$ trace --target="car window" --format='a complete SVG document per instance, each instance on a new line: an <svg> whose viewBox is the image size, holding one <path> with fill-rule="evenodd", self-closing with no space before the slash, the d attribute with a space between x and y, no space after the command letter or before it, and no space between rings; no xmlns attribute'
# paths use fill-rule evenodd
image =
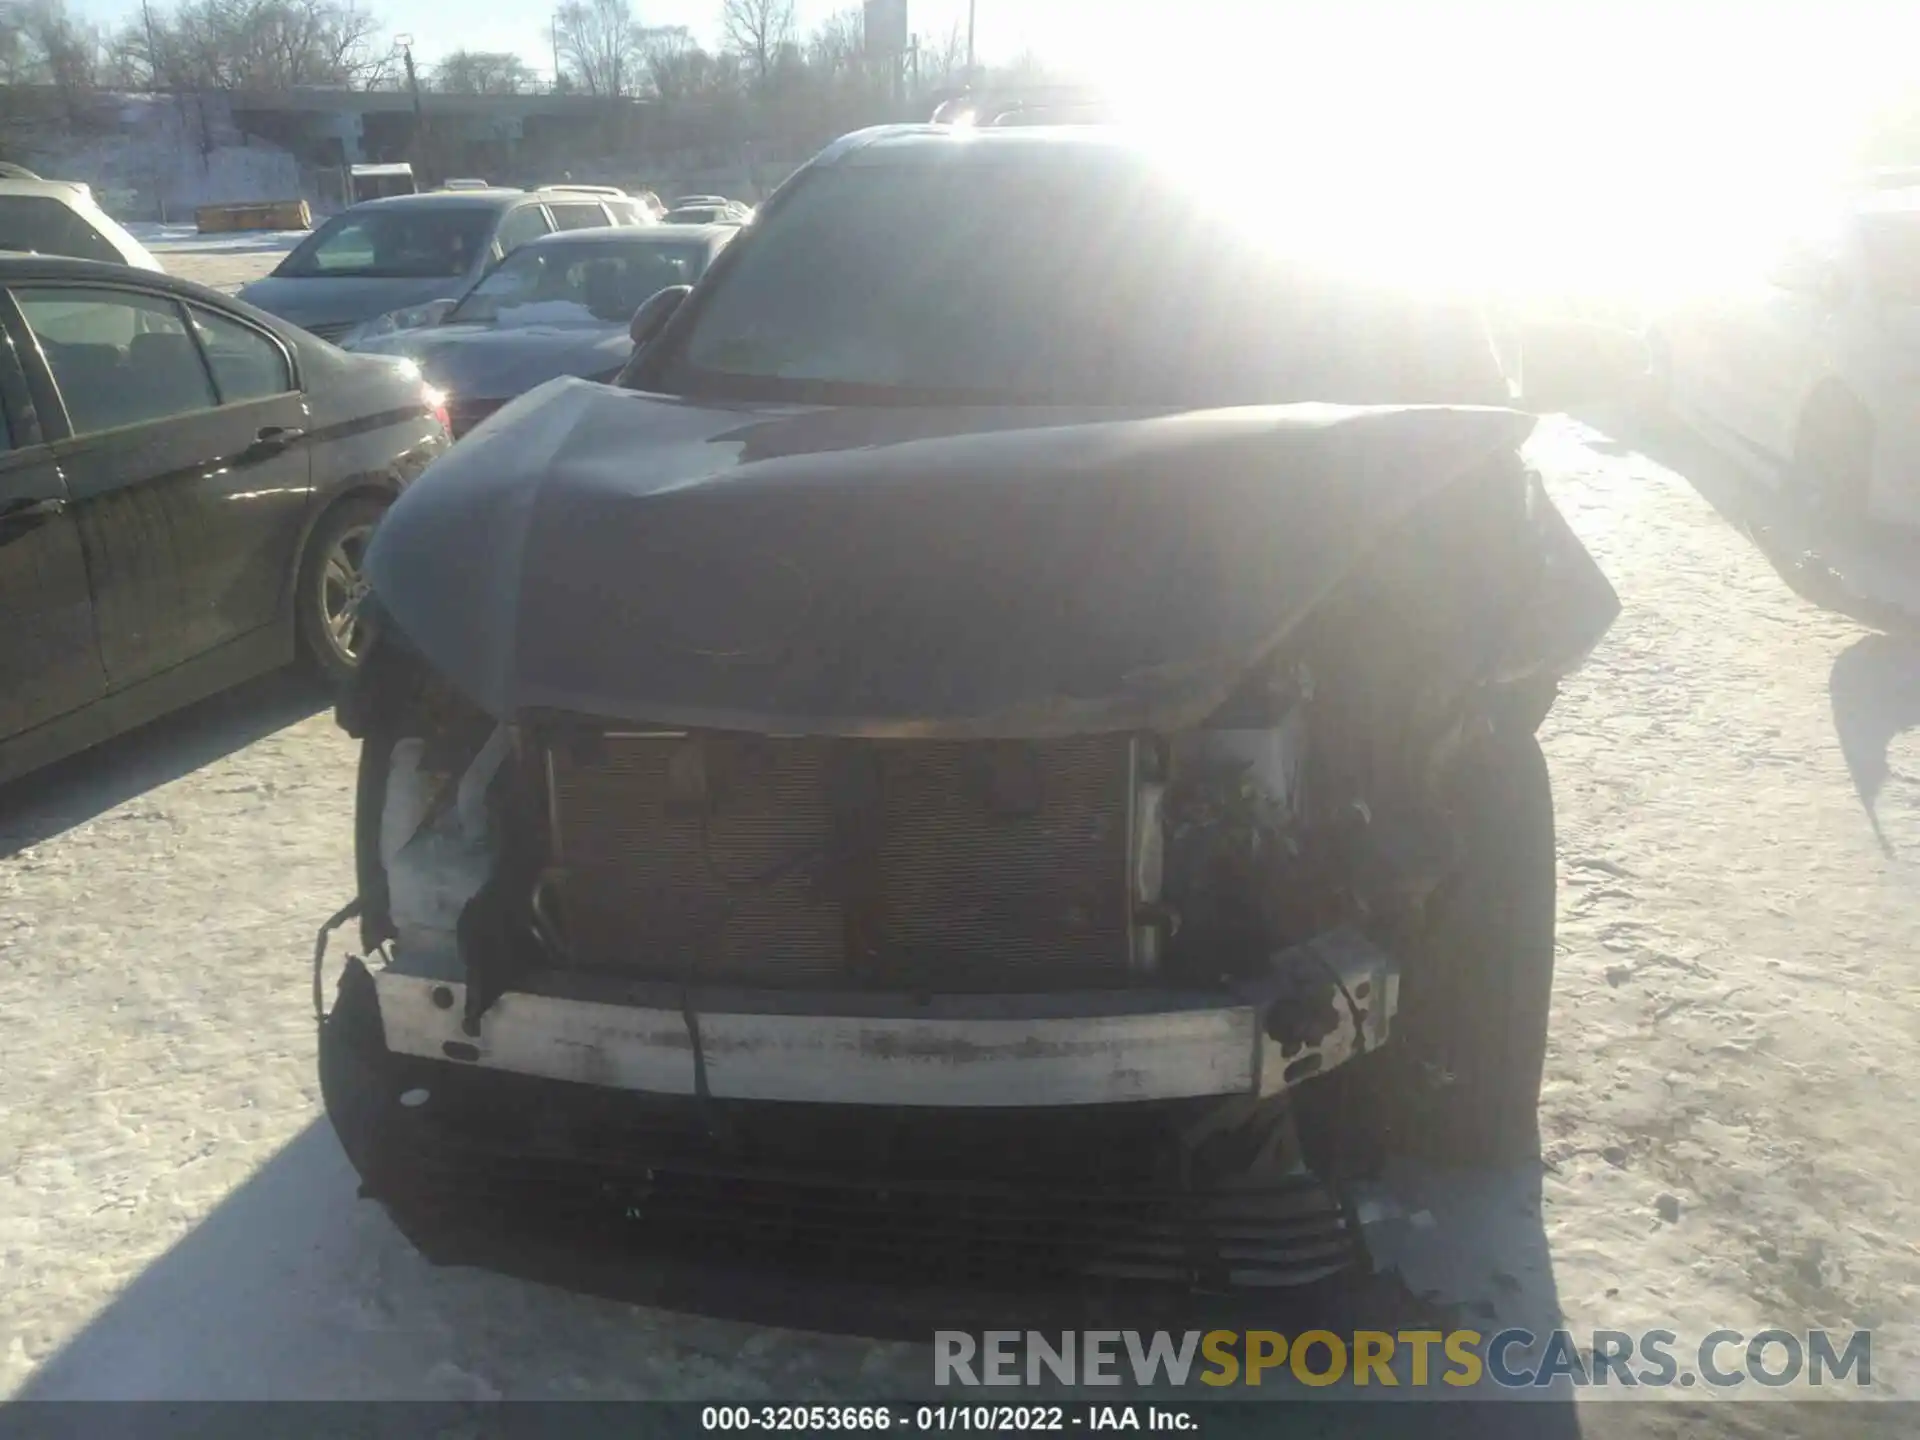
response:
<svg viewBox="0 0 1920 1440"><path fill-rule="evenodd" d="M608 222L606 214L597 203L550 203L549 208L557 230L566 231L607 226Z"/></svg>
<svg viewBox="0 0 1920 1440"><path fill-rule="evenodd" d="M1484 320L1471 305L1425 300L1337 275L1289 254L1266 233L1197 216L1172 178L1139 162L1076 157L942 165L874 164L825 167L810 173L769 216L674 335L662 358L669 387L784 399L975 399L1024 403L1223 405L1319 400L1361 403L1505 403L1509 397Z"/></svg>
<svg viewBox="0 0 1920 1440"><path fill-rule="evenodd" d="M527 205L510 212L500 225L496 238L503 255L511 254L524 244L549 232L550 228L545 212L539 205Z"/></svg>
<svg viewBox="0 0 1920 1440"><path fill-rule="evenodd" d="M120 263L124 260L118 250L77 211L53 198L42 196L13 195L0 197L0 249Z"/></svg>
<svg viewBox="0 0 1920 1440"><path fill-rule="evenodd" d="M213 408L217 399L199 348L175 303L160 297L77 286L15 289L13 296L40 346L77 436Z"/></svg>
<svg viewBox="0 0 1920 1440"><path fill-rule="evenodd" d="M196 306L189 306L189 312L215 378L220 404L233 404L285 394L294 388L287 358L279 346L255 330Z"/></svg>
<svg viewBox="0 0 1920 1440"><path fill-rule="evenodd" d="M625 324L642 301L663 288L696 282L710 259L708 248L699 242L654 240L631 237L591 244L542 245L521 250L498 265L447 315L447 323L532 324Z"/></svg>
<svg viewBox="0 0 1920 1440"><path fill-rule="evenodd" d="M453 278L466 275L486 247L496 212L493 208L434 205L409 205L348 210L335 217L304 240L273 273L282 277L397 278Z"/></svg>

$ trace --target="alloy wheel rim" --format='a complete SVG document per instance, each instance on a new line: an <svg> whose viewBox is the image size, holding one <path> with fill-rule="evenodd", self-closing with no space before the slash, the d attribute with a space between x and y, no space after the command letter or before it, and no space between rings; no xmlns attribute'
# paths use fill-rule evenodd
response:
<svg viewBox="0 0 1920 1440"><path fill-rule="evenodd" d="M361 609L368 587L363 568L365 548L372 533L372 525L360 525L346 530L336 539L326 554L322 567L319 601L323 626L330 644L344 661L357 662L365 640L365 629Z"/></svg>

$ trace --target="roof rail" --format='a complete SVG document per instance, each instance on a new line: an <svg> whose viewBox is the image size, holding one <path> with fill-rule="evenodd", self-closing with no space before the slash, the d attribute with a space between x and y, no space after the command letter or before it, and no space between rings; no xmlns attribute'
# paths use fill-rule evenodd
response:
<svg viewBox="0 0 1920 1440"><path fill-rule="evenodd" d="M1073 85L1047 85L1019 87L991 87L965 90L944 100L934 111L930 123L987 126L1110 123L1115 117L1114 107L1106 95L1093 87Z"/></svg>

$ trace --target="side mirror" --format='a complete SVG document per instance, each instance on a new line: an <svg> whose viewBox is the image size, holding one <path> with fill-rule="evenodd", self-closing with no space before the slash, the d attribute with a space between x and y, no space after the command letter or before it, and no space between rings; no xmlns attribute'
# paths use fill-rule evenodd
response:
<svg viewBox="0 0 1920 1440"><path fill-rule="evenodd" d="M692 286L677 285L664 288L654 293L635 310L629 325L630 338L637 349L657 336L690 293Z"/></svg>
<svg viewBox="0 0 1920 1440"><path fill-rule="evenodd" d="M1629 394L1647 372L1649 357L1644 338L1625 328L1579 321L1530 319L1518 325L1520 404L1537 413L1551 413L1580 405L1621 398Z"/></svg>

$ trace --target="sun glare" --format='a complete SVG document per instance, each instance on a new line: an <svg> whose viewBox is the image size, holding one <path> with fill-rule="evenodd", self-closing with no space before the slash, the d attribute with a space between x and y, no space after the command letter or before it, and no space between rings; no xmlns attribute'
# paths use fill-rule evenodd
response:
<svg viewBox="0 0 1920 1440"><path fill-rule="evenodd" d="M1329 244L1351 262L1430 284L1497 288L1523 296L1654 300L1710 286L1754 265L1781 232L1817 210L1846 176L1869 108L1905 81L1898 59L1913 53L1920 23L1893 8L1856 15L1794 8L1586 10L1543 3L1530 9L1422 16L1411 10L1306 14L1248 5L1232 46L1182 50L1177 35L1114 37L1089 61L1118 96L1122 113L1166 146L1182 171L1291 243Z"/></svg>

